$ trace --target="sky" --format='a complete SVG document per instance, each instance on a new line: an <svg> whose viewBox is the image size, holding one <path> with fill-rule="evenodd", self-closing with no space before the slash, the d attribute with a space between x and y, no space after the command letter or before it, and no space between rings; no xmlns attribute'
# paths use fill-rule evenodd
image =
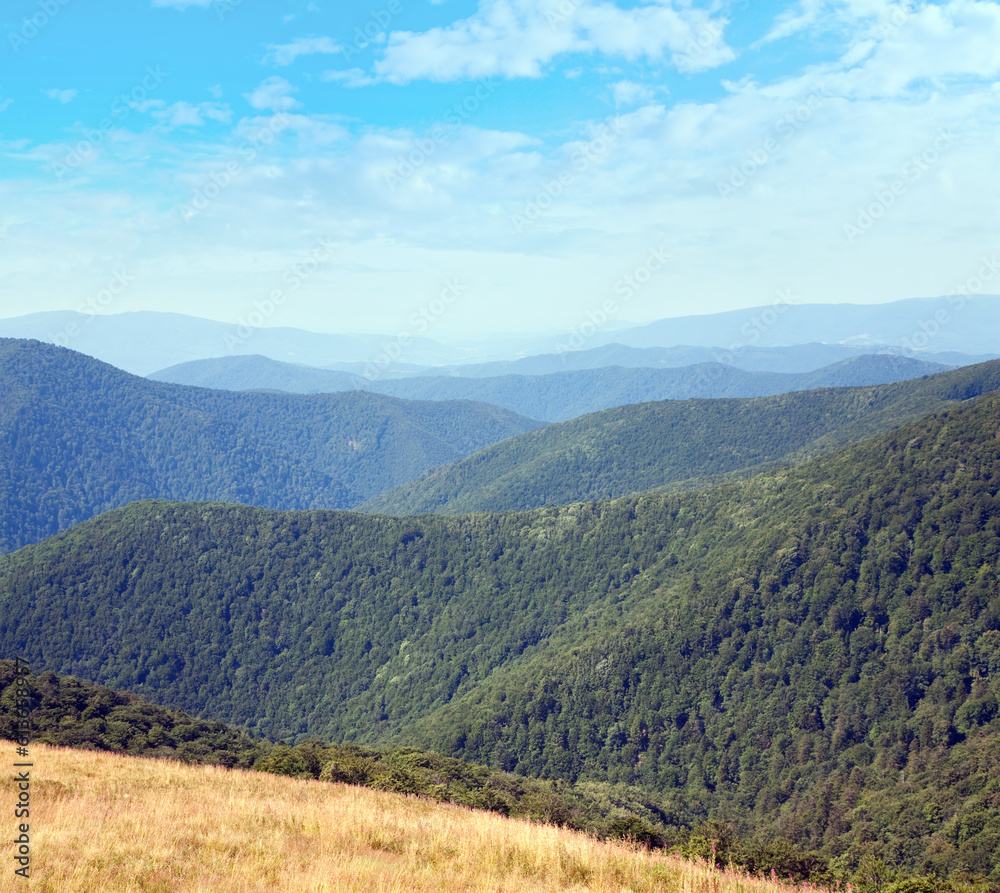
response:
<svg viewBox="0 0 1000 893"><path fill-rule="evenodd" d="M0 10L0 319L49 309L104 313L150 310L334 333L408 333L447 339L599 328L776 303L873 303L946 294L995 265L1000 239L1000 3L975 0L917 3L876 0L637 0L369 0L332 3L264 0L7 0ZM1000 293L1000 276L983 289Z"/></svg>

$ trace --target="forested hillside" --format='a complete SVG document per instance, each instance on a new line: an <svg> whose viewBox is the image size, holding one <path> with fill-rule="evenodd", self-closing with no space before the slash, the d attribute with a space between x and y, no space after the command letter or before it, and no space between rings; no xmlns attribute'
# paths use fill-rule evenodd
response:
<svg viewBox="0 0 1000 893"><path fill-rule="evenodd" d="M691 480L716 477L783 462L790 462L877 434L956 401L1000 388L1000 361L992 361L909 382L849 389L828 389L745 400L691 400L644 404L608 410L544 428L501 442L362 504L365 511L403 515L429 512L504 511L623 496Z"/></svg>
<svg viewBox="0 0 1000 893"><path fill-rule="evenodd" d="M25 655L35 667L72 673L280 738L314 735L330 740L417 744L524 774L636 784L668 796L692 816L731 819L742 833L777 834L851 864L867 853L925 870L999 872L1000 840L1000 398L992 394L801 466L708 491L508 514L395 519L319 511L291 513L236 506L141 503L122 508L0 560L0 650Z"/></svg>
<svg viewBox="0 0 1000 893"><path fill-rule="evenodd" d="M38 342L0 339L0 552L36 541L104 511L137 499L155 497L185 500L221 500L280 508L347 507L495 441L535 428L539 423L495 407L470 403L416 403L360 392L327 395L239 394L152 382L71 351Z"/></svg>

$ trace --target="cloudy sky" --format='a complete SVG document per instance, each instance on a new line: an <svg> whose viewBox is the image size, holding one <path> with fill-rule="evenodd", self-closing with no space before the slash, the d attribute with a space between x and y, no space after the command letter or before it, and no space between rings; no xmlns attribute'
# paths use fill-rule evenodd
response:
<svg viewBox="0 0 1000 893"><path fill-rule="evenodd" d="M567 332L591 314L615 324L772 303L782 292L804 302L876 302L949 293L1000 249L1000 3L975 0L917 3L876 0L636 0L316 0L6 0L0 12L0 318L51 309L166 310L231 322L256 311L264 323L325 331L395 333L413 326L413 313L430 308L425 336L445 338L504 332Z"/></svg>

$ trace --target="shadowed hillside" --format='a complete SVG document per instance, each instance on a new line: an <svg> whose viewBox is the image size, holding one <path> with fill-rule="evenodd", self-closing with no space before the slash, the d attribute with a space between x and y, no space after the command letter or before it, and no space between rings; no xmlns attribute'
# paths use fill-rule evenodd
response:
<svg viewBox="0 0 1000 893"><path fill-rule="evenodd" d="M106 510L140 498L160 497L183 500L214 499L280 508L346 508L432 468L500 439L535 428L539 423L495 407L470 403L417 403L361 392L330 395L238 394L152 382L74 352L38 342L0 340L0 552L36 541Z"/></svg>

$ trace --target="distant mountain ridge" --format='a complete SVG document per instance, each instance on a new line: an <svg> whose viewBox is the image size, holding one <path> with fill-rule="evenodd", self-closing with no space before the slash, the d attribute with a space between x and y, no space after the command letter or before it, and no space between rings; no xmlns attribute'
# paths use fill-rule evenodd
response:
<svg viewBox="0 0 1000 893"><path fill-rule="evenodd" d="M199 387L236 391L259 390L274 390L292 393L328 393L352 390L374 390L369 380L360 375L347 372L298 364L286 363L262 355L233 356L190 361L163 369L146 376L149 380Z"/></svg>
<svg viewBox="0 0 1000 893"><path fill-rule="evenodd" d="M368 392L317 395L241 394L149 381L67 349L30 341L0 339L0 552L40 540L106 510L140 498L211 499L287 508L346 508L432 468L498 440L542 424L493 406L471 403L411 402Z"/></svg>
<svg viewBox="0 0 1000 893"><path fill-rule="evenodd" d="M882 304L807 304L778 299L774 304L714 314L671 318L611 333L597 332L584 341L589 346L617 343L639 348L690 344L712 346L729 349L748 346L763 347L803 344L811 342L840 343L861 346L958 351L963 353L996 355L1000 350L1000 295L966 296L955 294L948 296L906 299Z"/></svg>
<svg viewBox="0 0 1000 893"><path fill-rule="evenodd" d="M249 326L239 321L228 323L176 314L146 311L101 315L62 311L50 311L0 321L0 337L33 339L69 348L109 363L133 374L145 375L181 362L212 357L263 354L281 361L321 366L337 361L354 361L379 369L393 338L385 335L367 334L335 335L283 327ZM461 352L443 344L413 335L407 342L407 358L413 362L433 363L454 362L461 358Z"/></svg>
<svg viewBox="0 0 1000 893"><path fill-rule="evenodd" d="M231 389L275 389L289 391L317 392L362 389L414 400L467 399L490 403L530 417L557 422L614 406L671 399L762 396L806 389L885 383L936 373L949 367L900 356L860 354L812 372L794 374L744 371L721 363L662 369L610 367L534 375L504 375L486 378L469 378L462 376L420 376L404 379L370 381L347 373L282 364L264 357L244 357L197 361L160 371L150 378L182 384Z"/></svg>
<svg viewBox="0 0 1000 893"><path fill-rule="evenodd" d="M665 347L631 347L618 343L611 343L597 347L523 357L519 359L419 369L418 374L472 377L492 377L502 375L533 375L616 366L631 368L676 368L708 363L717 363L748 371L796 373L811 372L838 362L867 354L890 354L947 366L970 365L1000 356L1000 347L995 354L974 355L952 351L924 351L909 353L900 348L861 346L832 343L813 342L779 347L740 346L731 350L718 347L681 346ZM393 378L408 378L412 376L399 374Z"/></svg>
<svg viewBox="0 0 1000 893"><path fill-rule="evenodd" d="M142 311L105 315L53 310L0 321L0 337L31 338L74 349L143 376L186 361L224 356L258 354L282 361L328 368L348 366L343 371L386 377L419 365L447 367L505 361L520 355L567 355L567 363L580 361L571 357L614 344L635 348L713 347L727 352L726 360L764 348L819 343L912 353L920 359L926 350L933 361L955 362L941 355L950 352L976 357L1000 355L1000 295L909 299L873 305L836 304L822 305L787 303L712 314L671 318L632 328L606 327L584 337L521 335L440 342L411 332L362 335L330 334L266 325L279 319L253 317L250 307L245 316L228 323L169 313ZM701 355L691 362L720 359ZM805 371L779 366L780 371Z"/></svg>
<svg viewBox="0 0 1000 893"><path fill-rule="evenodd" d="M915 380L880 385L795 392L758 398L652 402L609 409L536 430L493 445L365 502L360 508L368 512L404 515L519 510L584 501L610 499L689 481L741 473L772 463L787 463L875 435L946 405L1000 389L1000 359Z"/></svg>
<svg viewBox="0 0 1000 893"><path fill-rule="evenodd" d="M750 372L720 363L706 363L688 367L660 369L610 367L531 376L506 375L495 378L422 377L373 383L372 390L409 399L470 399L483 401L550 422L561 422L607 408L655 401L706 398L756 397L819 388L878 384L920 377L942 371L948 367L893 355L859 355L807 373Z"/></svg>

